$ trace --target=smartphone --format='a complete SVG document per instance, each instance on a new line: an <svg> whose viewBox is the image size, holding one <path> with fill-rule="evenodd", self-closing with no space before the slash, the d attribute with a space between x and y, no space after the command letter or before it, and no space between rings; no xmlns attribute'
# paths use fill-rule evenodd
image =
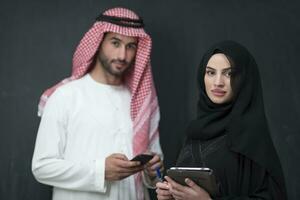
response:
<svg viewBox="0 0 300 200"><path fill-rule="evenodd" d="M150 161L154 156L153 155L145 154L140 154L131 159L131 161L140 161L141 165L143 165Z"/></svg>

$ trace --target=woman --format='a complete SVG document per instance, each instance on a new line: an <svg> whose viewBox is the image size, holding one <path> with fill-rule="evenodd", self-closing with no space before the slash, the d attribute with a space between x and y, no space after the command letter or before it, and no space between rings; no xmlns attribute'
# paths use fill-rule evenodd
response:
<svg viewBox="0 0 300 200"><path fill-rule="evenodd" d="M212 196L199 186L189 179L185 180L188 186L184 186L177 183L167 176L166 181L162 183L157 183L157 196L159 200L166 199L180 199L189 200L193 199L202 200L215 199L230 200L267 199L285 200L287 198L281 166L271 139L264 111L263 99L260 78L256 63L252 56L244 46L232 41L224 41L215 45L209 50L205 54L201 62L198 73L199 96L198 107L198 115L197 119L191 122L187 131L187 138L177 160L177 166L186 167L207 167L212 169L217 180L218 187L219 192L217 196Z"/></svg>

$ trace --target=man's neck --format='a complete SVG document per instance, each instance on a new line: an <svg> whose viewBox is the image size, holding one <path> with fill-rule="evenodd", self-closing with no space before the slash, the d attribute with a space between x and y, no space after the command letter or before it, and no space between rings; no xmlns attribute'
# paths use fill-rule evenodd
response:
<svg viewBox="0 0 300 200"><path fill-rule="evenodd" d="M91 77L97 82L104 84L111 85L121 85L122 83L122 79L121 77L117 77L112 75L105 71L100 66L96 65L90 73Z"/></svg>

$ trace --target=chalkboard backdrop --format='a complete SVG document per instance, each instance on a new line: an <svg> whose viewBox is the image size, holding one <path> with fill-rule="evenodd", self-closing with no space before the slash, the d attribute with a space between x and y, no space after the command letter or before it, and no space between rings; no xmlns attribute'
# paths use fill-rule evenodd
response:
<svg viewBox="0 0 300 200"><path fill-rule="evenodd" d="M295 1L287 1L275 0L271 1L203 0L184 0L179 1L165 0L125 0L121 1L103 0L75 0L53 1L30 0L25 1L11 0L0 0L0 114L1 131L0 150L0 200L44 200L51 199L51 187L45 186L35 181L31 172L31 161L37 131L40 119L36 115L39 98L43 90L69 75L71 70L71 61L73 53L80 39L89 28L98 14L109 7L124 6L132 9L142 16L146 24L146 29L153 39L152 65L161 111L161 121L160 126L161 144L164 150L166 168L173 165L188 122L195 116L197 96L196 80L196 69L202 55L211 44L224 39L232 39L244 44L256 58L262 78L265 106L267 116L273 140L283 166L290 200L300 200L300 148L300 128L299 124L300 116L300 73L299 59L300 55L300 5Z"/></svg>

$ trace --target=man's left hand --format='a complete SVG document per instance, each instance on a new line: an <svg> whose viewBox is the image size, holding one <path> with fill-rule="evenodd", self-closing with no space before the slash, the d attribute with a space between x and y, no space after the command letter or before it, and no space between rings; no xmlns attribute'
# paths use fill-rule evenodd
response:
<svg viewBox="0 0 300 200"><path fill-rule="evenodd" d="M147 175L151 178L157 177L156 176L156 169L159 169L161 173L164 170L163 163L159 155L155 154L151 154L155 156L145 165L145 171Z"/></svg>

